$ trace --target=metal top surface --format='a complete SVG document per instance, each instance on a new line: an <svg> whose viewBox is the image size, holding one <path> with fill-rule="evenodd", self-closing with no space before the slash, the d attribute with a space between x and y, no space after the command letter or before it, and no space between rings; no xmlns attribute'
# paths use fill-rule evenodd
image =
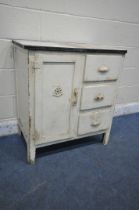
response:
<svg viewBox="0 0 139 210"><path fill-rule="evenodd" d="M113 47L103 46L99 47L88 43L72 43L52 42L36 41L18 40L13 40L13 43L25 49L32 50L37 50L42 51L40 50L55 51L73 52L92 53L94 52L99 53L108 53L123 54L127 53L127 50L120 47Z"/></svg>

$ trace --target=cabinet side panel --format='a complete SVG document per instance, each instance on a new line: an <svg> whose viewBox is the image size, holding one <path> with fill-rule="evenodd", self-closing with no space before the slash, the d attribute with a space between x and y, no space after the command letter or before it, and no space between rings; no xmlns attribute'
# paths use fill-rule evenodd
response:
<svg viewBox="0 0 139 210"><path fill-rule="evenodd" d="M29 112L28 93L28 72L28 51L16 46L15 49L15 60L16 78L16 84L17 102L17 113L19 126L24 136L26 141L28 141L29 137Z"/></svg>

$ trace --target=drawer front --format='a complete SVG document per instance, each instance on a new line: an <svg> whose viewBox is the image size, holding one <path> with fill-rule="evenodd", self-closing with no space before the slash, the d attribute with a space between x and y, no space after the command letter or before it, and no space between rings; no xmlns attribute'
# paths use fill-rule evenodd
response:
<svg viewBox="0 0 139 210"><path fill-rule="evenodd" d="M102 85L98 84L100 85L88 85L83 87L82 91L81 106L81 110L96 108L100 107L109 106L113 105L115 97L116 88L116 84Z"/></svg>
<svg viewBox="0 0 139 210"><path fill-rule="evenodd" d="M104 110L91 111L85 112L80 114L79 120L78 135L82 135L85 134L99 131L104 130L108 128L109 128L111 122L112 114L112 110L113 109L109 108Z"/></svg>
<svg viewBox="0 0 139 210"><path fill-rule="evenodd" d="M120 70L122 67L122 63L123 59L121 55L87 55L86 58L85 73L84 80L87 81L101 81L108 80L106 81L114 80L118 79L118 77Z"/></svg>

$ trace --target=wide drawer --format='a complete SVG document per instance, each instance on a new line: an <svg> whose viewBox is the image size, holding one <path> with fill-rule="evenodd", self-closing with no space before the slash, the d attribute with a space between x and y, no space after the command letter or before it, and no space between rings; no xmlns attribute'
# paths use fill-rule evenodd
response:
<svg viewBox="0 0 139 210"><path fill-rule="evenodd" d="M106 81L112 80L116 80L118 77L120 70L122 66L122 61L123 59L121 55L102 55L97 54L93 55L87 55L86 58L85 72L84 79L86 81L101 81L108 80Z"/></svg>
<svg viewBox="0 0 139 210"><path fill-rule="evenodd" d="M116 89L116 84L107 84L102 85L99 84L95 85L85 85L82 89L81 107L81 110L96 108L101 107L107 106L111 106L114 102Z"/></svg>
<svg viewBox="0 0 139 210"><path fill-rule="evenodd" d="M108 108L104 110L90 111L81 113L79 117L79 118L78 135L82 135L85 134L99 131L104 130L108 128L109 128L111 122L112 114L112 109L110 108Z"/></svg>

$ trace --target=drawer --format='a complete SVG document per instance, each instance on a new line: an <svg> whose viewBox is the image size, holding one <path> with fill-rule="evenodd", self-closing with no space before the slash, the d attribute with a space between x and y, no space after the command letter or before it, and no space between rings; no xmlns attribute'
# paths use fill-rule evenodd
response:
<svg viewBox="0 0 139 210"><path fill-rule="evenodd" d="M116 84L111 84L103 85L97 84L99 85L85 85L82 89L81 107L81 110L96 108L100 107L109 106L113 104L114 103L116 88Z"/></svg>
<svg viewBox="0 0 139 210"><path fill-rule="evenodd" d="M110 108L106 108L108 109L102 110L91 111L80 113L79 119L78 134L78 135L82 135L85 134L99 131L104 130L108 128L109 128L111 122L112 114L112 109Z"/></svg>
<svg viewBox="0 0 139 210"><path fill-rule="evenodd" d="M123 58L121 55L102 55L96 54L94 55L87 55L86 58L85 72L84 79L86 81L94 81L115 80L117 79L121 68L122 68L122 64Z"/></svg>

